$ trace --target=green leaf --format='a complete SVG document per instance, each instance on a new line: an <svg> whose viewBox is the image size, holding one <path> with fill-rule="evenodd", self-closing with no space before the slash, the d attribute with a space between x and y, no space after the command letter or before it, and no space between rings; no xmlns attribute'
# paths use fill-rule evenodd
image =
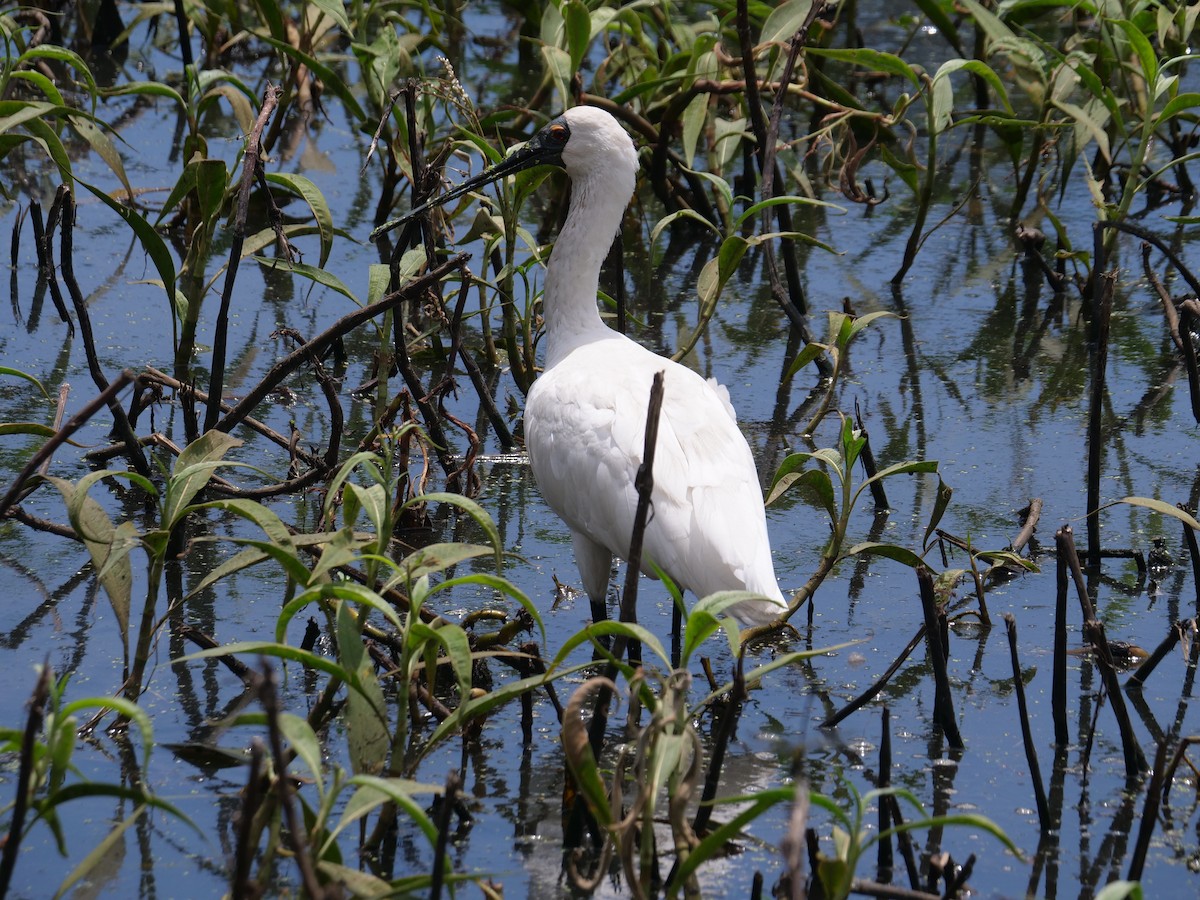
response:
<svg viewBox="0 0 1200 900"><path fill-rule="evenodd" d="M910 549L896 545L876 542L863 542L852 547L845 551L845 556L852 556L870 554L884 557L901 563L915 569L920 568L927 565L921 557Z"/></svg>
<svg viewBox="0 0 1200 900"><path fill-rule="evenodd" d="M94 479L88 475L78 485L64 479L46 475L46 479L58 489L66 502L69 520L88 551L102 587L108 597L119 627L123 646L127 651L132 584L132 569L128 558L131 523L125 523L130 527L119 532L101 505L86 492ZM106 473L92 473L99 476Z"/></svg>
<svg viewBox="0 0 1200 900"><path fill-rule="evenodd" d="M1159 69L1158 58L1150 41L1137 25L1131 21L1118 19L1111 21L1124 31L1138 58L1142 76L1148 86L1154 86L1158 79Z"/></svg>
<svg viewBox="0 0 1200 900"><path fill-rule="evenodd" d="M802 470L802 467L814 458L812 454L802 452L789 455L780 465L774 476L767 494L766 505L770 505L793 485L799 483L814 492L820 505L829 515L832 520L837 521L837 503L833 486L828 474L820 469L812 469Z"/></svg>
<svg viewBox="0 0 1200 900"><path fill-rule="evenodd" d="M125 189L126 195L131 200L134 196L134 190L128 179L121 157L109 136L94 122L89 119L78 116L73 116L68 119L72 127L89 145L92 149L107 165Z"/></svg>
<svg viewBox="0 0 1200 900"><path fill-rule="evenodd" d="M1176 506L1160 500L1144 497L1131 496L1120 499L1116 502L1148 509L1158 513L1178 520L1194 530L1200 532L1200 521L1188 513Z"/></svg>
<svg viewBox="0 0 1200 900"><path fill-rule="evenodd" d="M269 183L278 184L285 187L302 198L309 207L317 225L320 238L320 254L318 266L322 269L326 264L330 255L335 230L331 210L322 192L311 180L302 175L283 173L268 173L265 178Z"/></svg>
<svg viewBox="0 0 1200 900"><path fill-rule="evenodd" d="M6 376L17 377L28 381L38 388L44 398L50 399L50 395L41 381L34 376L21 370L8 366L0 365L0 376Z"/></svg>
<svg viewBox="0 0 1200 900"><path fill-rule="evenodd" d="M299 611L310 604L323 600L336 599L358 604L378 611L395 627L399 630L403 627L393 606L377 594L364 586L348 582L320 584L310 588L286 604L281 611L276 623L276 641L281 642L285 639L287 626Z"/></svg>
<svg viewBox="0 0 1200 900"><path fill-rule="evenodd" d="M773 43L789 41L802 25L811 10L813 0L785 0L772 10L763 23L758 43Z"/></svg>
<svg viewBox="0 0 1200 900"><path fill-rule="evenodd" d="M173 255L163 240L154 229L141 215L116 201L106 193L80 178L74 179L121 217L134 232L144 250L151 259L159 275L166 293L169 308L175 311L175 291L176 273Z"/></svg>
<svg viewBox="0 0 1200 900"><path fill-rule="evenodd" d="M290 713L282 712L277 719L281 733L292 749L309 770L317 787L318 795L323 797L325 793L325 786L322 773L324 764L321 743L305 718Z"/></svg>
<svg viewBox="0 0 1200 900"><path fill-rule="evenodd" d="M229 450L241 446L242 441L225 433L214 430L206 433L185 448L176 461L173 474L168 482L163 507L163 527L168 530L174 527L185 514L191 501L210 481L215 470L223 464L222 459Z"/></svg>
<svg viewBox="0 0 1200 900"><path fill-rule="evenodd" d="M486 509L471 499L459 494L443 492L431 492L411 499L404 504L405 509L413 505L429 502L447 503L467 513L484 532L494 551L497 570L503 569L503 543L495 523Z"/></svg>
<svg viewBox="0 0 1200 900"><path fill-rule="evenodd" d="M387 757L390 741L386 702L369 656L365 656L358 667L356 681L358 689L348 695L346 708L347 748L352 769L357 774L378 775L382 770ZM361 639L357 644L361 650Z"/></svg>
<svg viewBox="0 0 1200 900"><path fill-rule="evenodd" d="M809 55L829 58L849 63L861 68L903 77L915 87L920 87L920 77L917 70L897 55L868 48L840 49L808 47L805 52Z"/></svg>
<svg viewBox="0 0 1200 900"><path fill-rule="evenodd" d="M592 32L591 15L586 5L580 0L567 0L562 5L561 10L563 17L566 46L569 53L572 72L579 71L591 40Z"/></svg>
<svg viewBox="0 0 1200 900"><path fill-rule="evenodd" d="M447 542L427 545L404 558L400 564L403 573L394 580L411 583L421 577L440 572L463 561L488 555L493 553L493 548L487 546L453 542Z"/></svg>
<svg viewBox="0 0 1200 900"><path fill-rule="evenodd" d="M311 0L312 4L318 8L321 12L330 18L332 22L338 26L347 37L353 36L354 32L347 18L344 4L338 0Z"/></svg>

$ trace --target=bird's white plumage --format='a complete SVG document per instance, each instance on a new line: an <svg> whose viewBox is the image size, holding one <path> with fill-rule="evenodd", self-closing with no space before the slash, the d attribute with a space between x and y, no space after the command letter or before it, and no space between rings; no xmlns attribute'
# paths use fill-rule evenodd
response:
<svg viewBox="0 0 1200 900"><path fill-rule="evenodd" d="M549 261L544 296L546 365L528 395L525 413L525 437L533 472L546 502L570 526L581 577L594 604L604 602L612 556L627 556L637 501L634 479L642 459L646 413L653 374L664 370L664 395L653 474L652 508L643 553L682 587L702 596L721 590L750 590L770 599L740 603L730 610L742 622L763 623L777 618L786 606L774 575L760 486L750 449L737 425L726 388L656 354L602 324L596 303L600 267L634 189L638 161L631 140L608 112L580 106L563 115L570 132L561 157L573 185L569 213Z"/></svg>

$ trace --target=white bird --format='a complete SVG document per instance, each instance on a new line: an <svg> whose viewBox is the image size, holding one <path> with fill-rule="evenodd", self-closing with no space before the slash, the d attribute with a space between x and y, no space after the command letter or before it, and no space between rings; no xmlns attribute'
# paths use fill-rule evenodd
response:
<svg viewBox="0 0 1200 900"><path fill-rule="evenodd" d="M632 140L611 114L594 107L577 107L566 111L503 161L381 230L505 176L543 163L562 166L571 180L569 212L549 258L543 297L545 366L528 393L524 415L526 444L534 476L545 501L570 527L576 562L596 620L605 618L607 590L613 558L628 556L637 501L635 476L642 461L646 414L653 375L664 371L664 392L653 470L652 508L643 543L643 571L652 575L651 561L682 588L702 597L722 590L747 590L763 596L735 604L728 610L744 624L762 624L778 619L787 607L775 576L759 479L749 446L741 433L725 387L647 349L603 324L597 306L599 271L634 191L638 162Z"/></svg>

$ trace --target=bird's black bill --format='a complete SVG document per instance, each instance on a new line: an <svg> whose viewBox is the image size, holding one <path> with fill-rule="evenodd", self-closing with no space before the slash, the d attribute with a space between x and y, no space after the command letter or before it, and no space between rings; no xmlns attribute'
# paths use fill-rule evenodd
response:
<svg viewBox="0 0 1200 900"><path fill-rule="evenodd" d="M389 221L373 230L370 236L372 243L381 236L401 226L431 209L445 204L472 191L512 174L543 164L562 165L562 151L571 133L567 124L560 116L541 130L523 146L515 150L502 161L444 193L414 208L403 216Z"/></svg>

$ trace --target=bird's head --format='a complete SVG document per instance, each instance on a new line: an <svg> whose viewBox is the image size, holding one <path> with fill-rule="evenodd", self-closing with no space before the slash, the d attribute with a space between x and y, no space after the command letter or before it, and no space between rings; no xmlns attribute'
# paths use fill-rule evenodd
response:
<svg viewBox="0 0 1200 900"><path fill-rule="evenodd" d="M425 212L502 178L541 165L554 165L565 169L574 182L585 179L592 173L611 169L618 166L629 171L631 185L637 166L636 152L632 140L610 113L595 107L580 106L570 109L550 122L524 144L517 147L502 161L444 193L416 207L403 217L388 222L373 231L371 241Z"/></svg>

